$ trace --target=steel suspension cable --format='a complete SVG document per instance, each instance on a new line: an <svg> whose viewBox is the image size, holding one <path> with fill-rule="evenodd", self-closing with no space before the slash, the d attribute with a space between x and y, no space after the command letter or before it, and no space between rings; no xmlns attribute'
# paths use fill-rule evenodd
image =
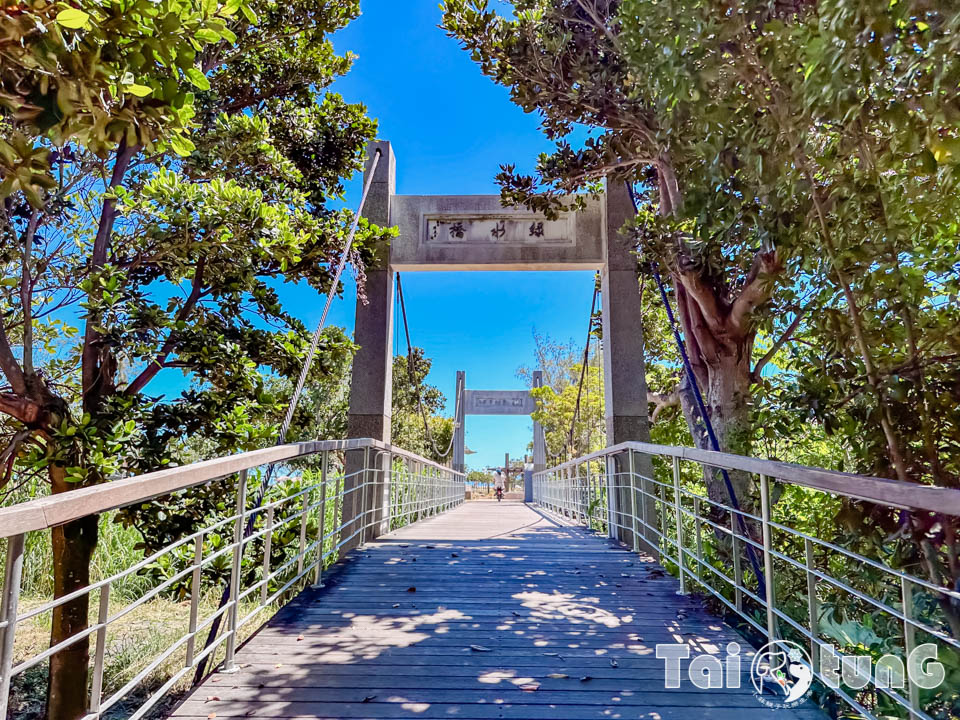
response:
<svg viewBox="0 0 960 720"><path fill-rule="evenodd" d="M450 442L444 452L440 453L430 428L428 418L422 400L422 382L416 382L413 370L413 347L411 341L400 272L397 274L397 290L408 351L407 360L407 367L408 375L412 385L416 387L418 409L424 426L426 436L435 454L440 458L448 457L453 448L456 432L459 427L460 408L463 396L463 390L458 379L455 391L454 424L454 431L451 435Z"/></svg>
<svg viewBox="0 0 960 720"><path fill-rule="evenodd" d="M584 354L578 386L578 389L573 417L568 435L568 445L572 454L573 448L575 425L580 413L581 400L587 368L588 366L590 345L593 332L593 323L599 291L595 275L594 280L594 290L592 299Z"/></svg>
<svg viewBox="0 0 960 720"><path fill-rule="evenodd" d="M658 288L677 347L681 356L686 376L693 392L697 407L713 450L721 453L718 440L709 416L682 337L656 263L650 260L650 268ZM737 517L737 524L745 537L750 537L733 484L726 469L720 468L722 476L732 506ZM752 546L748 541L746 548L749 560L758 582L758 589L765 589L764 576ZM639 214L639 207L633 186L629 182L625 182L635 214Z"/></svg>
<svg viewBox="0 0 960 720"><path fill-rule="evenodd" d="M376 148L363 189L361 199L339 257L339 261L328 292L322 314L312 338L311 344L278 434L276 445L284 444L308 376L313 363L332 303L348 260L363 209L382 153L382 149ZM271 481L277 463L271 463L268 467L258 491L255 502L244 529L240 548L241 558L243 550L243 541L252 534L257 516L262 505ZM220 613L213 621L203 649L208 648L217 637L224 613ZM205 673L208 656L199 661L194 678L194 684L198 683ZM230 584L226 585L217 610L222 609L230 600ZM322 559L322 546L320 552Z"/></svg>

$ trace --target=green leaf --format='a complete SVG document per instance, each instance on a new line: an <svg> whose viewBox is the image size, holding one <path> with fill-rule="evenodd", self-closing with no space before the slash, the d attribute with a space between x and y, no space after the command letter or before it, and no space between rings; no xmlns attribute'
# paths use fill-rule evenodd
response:
<svg viewBox="0 0 960 720"><path fill-rule="evenodd" d="M153 89L147 86L141 85L135 83L127 86L124 90L138 97L145 97L149 95L153 92Z"/></svg>
<svg viewBox="0 0 960 720"><path fill-rule="evenodd" d="M235 14L240 7L241 3L241 0L228 0L223 7L219 10L218 15L225 17L229 17Z"/></svg>
<svg viewBox="0 0 960 720"><path fill-rule="evenodd" d="M186 75L190 82L196 87L201 90L210 90L210 85L209 80L197 67L191 67L186 71Z"/></svg>
<svg viewBox="0 0 960 720"><path fill-rule="evenodd" d="M258 23L258 18L256 14L247 4L244 4L239 7L249 23L254 24Z"/></svg>
<svg viewBox="0 0 960 720"><path fill-rule="evenodd" d="M78 9L74 8L68 8L59 12L56 17L57 23L64 27L72 29L79 29L88 25L89 19L89 14Z"/></svg>
<svg viewBox="0 0 960 720"><path fill-rule="evenodd" d="M219 41L221 37L219 33L209 28L204 28L197 31L194 35L198 40L208 43L214 43Z"/></svg>
<svg viewBox="0 0 960 720"><path fill-rule="evenodd" d="M170 142L173 150L179 155L183 157L187 157L194 152L196 148L193 142L186 136L178 134L173 136Z"/></svg>

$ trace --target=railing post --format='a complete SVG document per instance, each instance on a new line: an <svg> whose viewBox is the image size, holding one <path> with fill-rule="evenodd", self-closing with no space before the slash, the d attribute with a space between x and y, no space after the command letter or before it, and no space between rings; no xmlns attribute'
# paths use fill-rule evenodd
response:
<svg viewBox="0 0 960 720"><path fill-rule="evenodd" d="M741 565L740 546L739 536L737 534L737 516L735 512L730 512L730 519L735 586L734 590L735 594L735 606L738 612L743 612L743 573Z"/></svg>
<svg viewBox="0 0 960 720"><path fill-rule="evenodd" d="M588 507L587 505L588 515L588 526L591 531L593 530L593 513L595 506L593 495L592 479L589 466L589 464L586 469L585 478L587 489ZM576 472L578 479L580 476L580 463L575 463Z"/></svg>
<svg viewBox="0 0 960 720"><path fill-rule="evenodd" d="M627 454L627 469L629 481L629 487L631 502L631 523L633 539L633 551L638 554L640 550L638 526L639 521L637 503L637 480L635 472L635 462L634 451L628 449ZM641 509L643 513L643 525L646 525L646 505L641 501Z"/></svg>
<svg viewBox="0 0 960 720"><path fill-rule="evenodd" d="M346 462L344 462L341 468L341 473L336 477L333 501L334 505L333 510L333 519L331 532L335 533L332 539L334 548L338 545L343 535L343 531L342 526L344 522L344 497L346 489ZM336 556L339 557L339 549Z"/></svg>
<svg viewBox="0 0 960 720"><path fill-rule="evenodd" d="M414 470L410 479L409 498L409 511L407 524L411 524L419 520L420 500L419 486L421 469L419 461L413 461Z"/></svg>
<svg viewBox="0 0 960 720"><path fill-rule="evenodd" d="M238 612L239 606L238 597L239 593L245 513L247 489L247 470L242 470L239 475L236 506L237 514L234 529L234 542L233 555L230 578L230 603L228 611L227 635L223 672L233 672L237 670L234 659L236 647Z"/></svg>
<svg viewBox="0 0 960 720"><path fill-rule="evenodd" d="M605 456L602 460L606 478L605 484L607 495L607 537L613 539L619 539L621 530L623 524L620 509L620 490L622 486L616 469L616 465L610 456Z"/></svg>
<svg viewBox="0 0 960 720"><path fill-rule="evenodd" d="M89 712L99 717L102 697L105 652L107 629L107 621L109 617L109 602L111 586L107 584L100 588L98 615L98 625L95 642L94 661L94 669L91 686L91 695Z"/></svg>
<svg viewBox="0 0 960 720"><path fill-rule="evenodd" d="M315 576L313 588L323 588L322 577L324 561L326 503L329 453L324 451L321 462L321 493L320 512L318 536L318 554L315 572Z"/></svg>
<svg viewBox="0 0 960 720"><path fill-rule="evenodd" d="M412 515L412 492L416 477L416 462L412 460L408 460L406 466L407 472L402 489L402 503L403 517L402 522L404 526L410 524Z"/></svg>
<svg viewBox="0 0 960 720"><path fill-rule="evenodd" d="M195 643L199 614L200 589L202 578L203 549L204 533L202 532L195 538L192 576L191 583L190 611L188 625L188 638L186 646L186 658L185 667L190 667L194 664L195 648Z"/></svg>
<svg viewBox="0 0 960 720"><path fill-rule="evenodd" d="M677 544L678 571L680 583L680 594L686 594L687 590L686 586L683 538L683 524L681 500L680 481L681 476L680 469L680 459L676 456L672 456L674 492L675 519L677 530L676 534Z"/></svg>
<svg viewBox="0 0 960 720"><path fill-rule="evenodd" d="M360 492L359 505L350 534L356 536L352 542L356 545L360 545L364 542L366 531L366 527L368 486L370 482L371 472L371 448L367 447L364 450L364 463L363 470L360 477L361 481L359 488ZM355 523L359 523L358 528Z"/></svg>
<svg viewBox="0 0 960 720"><path fill-rule="evenodd" d="M565 507L564 515L574 520L579 524L581 520L579 504L575 491L571 486L568 477L567 468L563 468L552 474L553 484L547 488L548 492L548 501L551 506L556 506L563 500Z"/></svg>
<svg viewBox="0 0 960 720"><path fill-rule="evenodd" d="M299 536L299 546L297 568L297 576L301 575L304 572L307 526L309 507L309 498L312 492L308 490L301 495L301 512Z"/></svg>
<svg viewBox="0 0 960 720"><path fill-rule="evenodd" d="M0 718L6 718L12 674L14 643L23 565L24 543L24 534L18 534L8 538L2 601L0 605L0 622L6 623L0 636Z"/></svg>
<svg viewBox="0 0 960 720"><path fill-rule="evenodd" d="M901 580L902 602L902 607L904 618L904 648L906 663L906 680L908 684L908 694L910 706L910 715L911 719L919 717L912 711L919 707L919 689L910 676L909 667L910 669L909 659L915 647L915 628L911 621L913 614L913 591L911 581L904 576Z"/></svg>
<svg viewBox="0 0 960 720"><path fill-rule="evenodd" d="M390 501L390 494L392 483L394 457L392 452L388 450L378 457L377 463L379 476L373 487L373 501L374 505L370 530L368 534L372 541L389 531Z"/></svg>
<svg viewBox="0 0 960 720"><path fill-rule="evenodd" d="M694 501L695 538L696 542L696 556L695 573L697 580L703 583L703 556L702 533L701 508L700 498L695 495Z"/></svg>
<svg viewBox="0 0 960 720"><path fill-rule="evenodd" d="M261 605L265 605L269 596L269 583L268 579L271 572L272 536L274 528L275 516L275 508L272 504L267 510L266 515L264 541L264 552L262 566Z"/></svg>
<svg viewBox="0 0 960 720"><path fill-rule="evenodd" d="M762 516L762 532L764 563L768 642L773 642L776 638L776 621L773 572L772 537L770 522L770 501L769 482L766 475L760 475L761 504Z"/></svg>
<svg viewBox="0 0 960 720"><path fill-rule="evenodd" d="M813 672L818 673L820 669L819 654L819 614L817 592L817 579L813 571L815 567L813 544L809 538L804 538L808 600L808 610L811 639L810 644L810 651Z"/></svg>

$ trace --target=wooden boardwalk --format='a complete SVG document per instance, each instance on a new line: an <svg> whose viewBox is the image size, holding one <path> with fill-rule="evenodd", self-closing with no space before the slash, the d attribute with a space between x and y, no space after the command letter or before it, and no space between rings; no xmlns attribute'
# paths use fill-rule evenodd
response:
<svg viewBox="0 0 960 720"><path fill-rule="evenodd" d="M698 690L688 680L684 662L681 689L664 688L664 661L654 657L655 643L684 642L694 655L705 652L725 655L727 642L743 640L700 608L698 601L675 594L679 584L648 558L638 556L580 528L566 526L518 502L477 501L389 535L363 549L330 576L326 589L302 593L239 650L239 672L212 675L172 713L177 718L407 718L473 720L505 719L520 720L734 718L738 720L823 718L815 708L772 710L758 703L746 673L752 653L744 652L742 689Z"/></svg>

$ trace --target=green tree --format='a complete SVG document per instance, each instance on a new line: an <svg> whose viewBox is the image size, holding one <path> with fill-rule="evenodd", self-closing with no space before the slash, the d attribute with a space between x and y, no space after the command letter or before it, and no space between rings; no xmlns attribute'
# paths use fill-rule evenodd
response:
<svg viewBox="0 0 960 720"><path fill-rule="evenodd" d="M436 387L425 382L432 364L422 348L414 347L408 356L395 356L393 363L392 407L391 434L393 443L407 450L429 458L439 463L449 463L452 459L450 450L454 427L453 418L440 415L446 403L443 393Z"/></svg>
<svg viewBox="0 0 960 720"><path fill-rule="evenodd" d="M957 363L956 187L960 160L959 12L950 5L873 0L719 5L699 0L597 2L593 0L521 0L508 20L478 1L449 0L443 23L525 110L540 112L546 134L557 141L556 152L541 158L534 176L518 176L509 165L500 176L505 199L555 211L568 191L591 190L602 175L637 184L642 204L635 228L643 260L655 262L669 282L693 367L723 450L747 453L760 436L767 447L783 446L782 437L810 438L812 425L841 438L827 454L846 469L919 482L958 486ZM956 522L933 514L903 514L853 504L843 509L844 527L858 526L859 541L876 546L908 524L915 542L901 562L944 588L960 582ZM957 635L960 617L948 598L938 597L943 621ZM694 442L702 442L682 380L680 395ZM574 149L569 137L579 124L593 129L586 141ZM734 484L749 491L741 475ZM722 499L715 482L710 496Z"/></svg>
<svg viewBox="0 0 960 720"><path fill-rule="evenodd" d="M740 99L733 91L719 97L708 107L687 89L666 79L661 62L648 66L632 61L631 48L622 38L621 3L586 0L524 0L515 2L512 19L492 11L484 0L450 0L444 4L444 27L464 45L486 74L509 89L513 101L528 112L539 112L543 133L556 144L554 152L540 156L534 175L518 175L512 165L504 165L499 176L503 199L551 213L570 203L569 193L599 193L601 180L638 185L643 206L635 227L645 261L654 261L673 285L678 316L684 330L693 369L722 450L748 454L752 440L752 387L759 370L754 363L756 334L762 326L772 332L778 324L788 335L793 329L784 319L796 302L795 293L780 284L791 256L789 245L776 241L778 216L760 213L752 168L733 167L718 157L717 149L706 140L706 132L722 120L724 129L735 132L744 125ZM680 400L693 441L702 448L709 445L690 389L682 376L674 388L664 389L654 400ZM647 3L633 12L668 20L673 8ZM749 506L752 489L748 475L733 472L734 486ZM728 502L724 482L712 473L707 479L711 498ZM665 56L673 54L660 35L643 45ZM572 136L585 126L592 131L579 146L572 145ZM762 151L764 138L758 138L749 145Z"/></svg>
<svg viewBox="0 0 960 720"><path fill-rule="evenodd" d="M4 454L25 468L46 473L55 494L178 461L186 435L208 435L219 452L261 445L273 434L262 411L281 402L265 378L296 376L310 339L305 327L281 306L275 287L281 281L299 282L326 292L351 214L328 207L343 194L342 178L358 170L375 127L361 108L323 90L350 66L350 56L337 56L327 36L359 13L356 0L239 3L90 3L85 12L62 17L45 6L4 7L28 39L16 51L10 41L2 45L4 94L37 80L29 96L37 107L52 109L53 126L42 111L21 119L7 99L2 118L5 143L13 148L26 137L37 159L31 179L4 166L0 363L6 382L0 400L10 434ZM53 529L55 594L60 597L89 583L89 558L97 541L96 517ZM51 660L47 715L68 719L84 714L88 646L85 640L56 653ZM84 329L56 360L66 379L50 377L37 366L38 347L56 323L80 318ZM51 642L58 643L87 626L87 595L61 605L54 613ZM191 387L175 398L155 394L157 374L175 369L187 375ZM67 101L78 93L100 93L114 99L131 75L136 88L108 104L109 114ZM368 240L385 233L362 222L352 258L361 270ZM321 354L349 353L352 347L338 329L325 334ZM106 58L91 81L81 59ZM44 38L28 34L28 19L51 30ZM77 63L57 59L74 43L80 48ZM52 62L56 82L42 80Z"/></svg>

